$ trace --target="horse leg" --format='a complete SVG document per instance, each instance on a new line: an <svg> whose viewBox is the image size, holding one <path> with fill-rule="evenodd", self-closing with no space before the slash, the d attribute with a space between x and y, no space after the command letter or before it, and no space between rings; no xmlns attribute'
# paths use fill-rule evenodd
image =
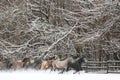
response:
<svg viewBox="0 0 120 80"><path fill-rule="evenodd" d="M52 63L52 71L55 71L55 65L56 64Z"/></svg>
<svg viewBox="0 0 120 80"><path fill-rule="evenodd" d="M53 67L52 66L51 71L53 71Z"/></svg>
<svg viewBox="0 0 120 80"><path fill-rule="evenodd" d="M80 70L76 71L79 73L77 74L80 74Z"/></svg>
<svg viewBox="0 0 120 80"><path fill-rule="evenodd" d="M77 73L80 74L80 71Z"/></svg>
<svg viewBox="0 0 120 80"><path fill-rule="evenodd" d="M58 69L56 65L55 66L54 64L53 69L55 72L57 68Z"/></svg>
<svg viewBox="0 0 120 80"><path fill-rule="evenodd" d="M62 71L58 73L60 74L64 72L65 70L66 69L62 69Z"/></svg>
<svg viewBox="0 0 120 80"><path fill-rule="evenodd" d="M70 67L68 66L66 70L66 72L68 72Z"/></svg>
<svg viewBox="0 0 120 80"><path fill-rule="evenodd" d="M51 71L55 71L55 67L53 66L51 70Z"/></svg>
<svg viewBox="0 0 120 80"><path fill-rule="evenodd" d="M75 74L79 71L76 71L72 74Z"/></svg>
<svg viewBox="0 0 120 80"><path fill-rule="evenodd" d="M74 73L72 74L75 74L81 70L76 69Z"/></svg>

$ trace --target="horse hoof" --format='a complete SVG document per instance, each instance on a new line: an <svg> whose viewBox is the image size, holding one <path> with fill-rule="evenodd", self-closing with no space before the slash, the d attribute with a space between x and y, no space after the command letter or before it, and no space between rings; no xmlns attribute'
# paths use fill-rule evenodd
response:
<svg viewBox="0 0 120 80"><path fill-rule="evenodd" d="M76 72L72 73L75 74L75 73Z"/></svg>
<svg viewBox="0 0 120 80"><path fill-rule="evenodd" d="M63 74L63 72L59 72L58 74Z"/></svg>

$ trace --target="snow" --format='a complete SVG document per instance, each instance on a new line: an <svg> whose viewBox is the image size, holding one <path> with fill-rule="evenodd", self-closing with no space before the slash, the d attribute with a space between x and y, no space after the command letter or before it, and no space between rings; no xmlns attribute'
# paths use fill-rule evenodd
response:
<svg viewBox="0 0 120 80"><path fill-rule="evenodd" d="M0 74L0 80L119 80L120 78L119 74L110 74L112 73L107 74L103 73L105 74L101 73L103 74L99 73L100 74L96 73L86 73L83 71L80 72L80 75L79 73L73 74L74 71L64 72L64 74L57 74L60 72L56 71L52 71L48 70L44 71L38 70L18 70L16 71L1 71Z"/></svg>

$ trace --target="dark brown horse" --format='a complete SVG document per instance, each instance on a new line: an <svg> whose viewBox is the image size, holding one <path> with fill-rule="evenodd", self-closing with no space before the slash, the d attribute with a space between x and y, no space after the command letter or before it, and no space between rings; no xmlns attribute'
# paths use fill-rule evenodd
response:
<svg viewBox="0 0 120 80"><path fill-rule="evenodd" d="M31 67L34 62L35 62L33 58L31 57L27 57L29 58L25 58L22 60L23 64L23 68L27 68Z"/></svg>
<svg viewBox="0 0 120 80"><path fill-rule="evenodd" d="M80 71L81 69L82 71L82 67L81 67L83 62L86 62L87 61L84 55L83 57L79 58L75 61L73 62L69 62L68 65L67 70L68 72L69 68L71 68L75 70L76 72L74 74Z"/></svg>
<svg viewBox="0 0 120 80"><path fill-rule="evenodd" d="M34 57L34 63L32 64L33 68L38 69L40 69L42 62L42 58L38 57Z"/></svg>

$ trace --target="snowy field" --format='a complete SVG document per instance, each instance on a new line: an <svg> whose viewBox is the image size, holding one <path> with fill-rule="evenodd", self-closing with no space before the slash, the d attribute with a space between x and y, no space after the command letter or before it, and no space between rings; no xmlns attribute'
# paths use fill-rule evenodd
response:
<svg viewBox="0 0 120 80"><path fill-rule="evenodd" d="M16 71L0 71L0 80L120 80L120 74L110 74L112 73L108 74L102 74L98 73L100 74L96 73L98 74L94 73L86 73L83 71L80 72L80 75L79 73L75 74L73 74L74 71L65 72L64 74L57 74L60 72L56 71L49 71L51 70L44 71L28 70L18 70Z"/></svg>

